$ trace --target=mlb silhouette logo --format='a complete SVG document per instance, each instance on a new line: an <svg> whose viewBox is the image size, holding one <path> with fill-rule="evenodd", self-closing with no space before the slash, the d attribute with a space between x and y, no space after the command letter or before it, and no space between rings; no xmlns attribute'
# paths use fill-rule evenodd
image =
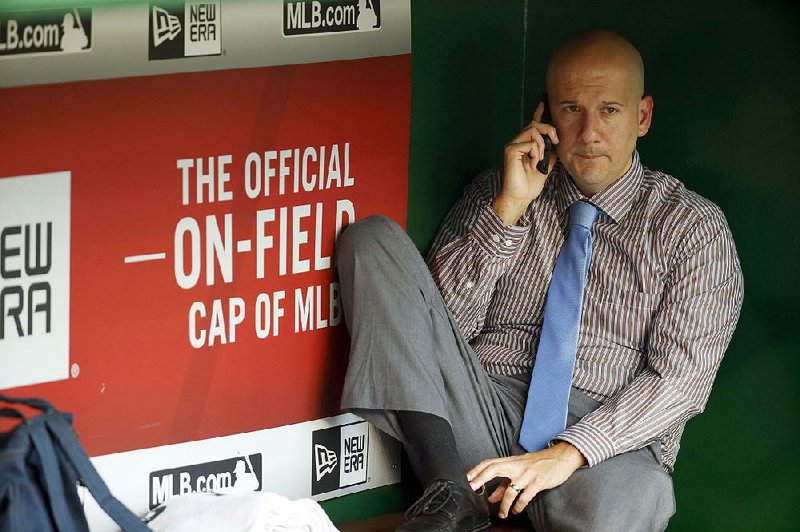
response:
<svg viewBox="0 0 800 532"><path fill-rule="evenodd" d="M312 433L312 496L367 482L369 435L369 426L364 420L346 425L317 430Z"/></svg>

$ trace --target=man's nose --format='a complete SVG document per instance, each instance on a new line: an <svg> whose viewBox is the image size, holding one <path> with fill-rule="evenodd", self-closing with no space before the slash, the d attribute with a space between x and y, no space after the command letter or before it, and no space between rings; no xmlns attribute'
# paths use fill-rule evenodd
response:
<svg viewBox="0 0 800 532"><path fill-rule="evenodd" d="M598 129L600 126L598 119L594 113L587 112L582 114L581 118L579 134L579 140L584 143L592 143L598 140Z"/></svg>

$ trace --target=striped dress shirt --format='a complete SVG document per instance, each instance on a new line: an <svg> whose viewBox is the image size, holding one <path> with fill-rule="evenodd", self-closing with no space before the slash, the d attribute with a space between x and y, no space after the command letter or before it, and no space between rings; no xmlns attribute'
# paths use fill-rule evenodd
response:
<svg viewBox="0 0 800 532"><path fill-rule="evenodd" d="M692 192L672 176L643 167L635 151L630 169L608 188L586 199L560 164L551 173L542 192L515 226L505 226L490 204L502 187L502 169L489 170L476 178L449 213L434 242L428 261L434 278L452 314L487 372L508 375L531 374L540 333L547 289L557 257L568 230L568 207L583 198L603 210L592 230L593 253L585 290L572 385L604 404L553 439L570 442L581 451L590 467L607 458L659 441L664 469L672 473L685 422L704 409L719 365L735 328L743 297L743 278L733 239L723 213L715 204Z"/></svg>

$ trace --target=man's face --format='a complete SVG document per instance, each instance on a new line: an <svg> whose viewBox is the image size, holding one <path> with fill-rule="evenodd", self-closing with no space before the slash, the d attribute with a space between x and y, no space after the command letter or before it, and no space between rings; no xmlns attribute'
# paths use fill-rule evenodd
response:
<svg viewBox="0 0 800 532"><path fill-rule="evenodd" d="M586 195L590 196L606 188L622 176L630 167L637 138L644 135L649 128L652 111L652 99L648 97L640 98L641 88L637 86L635 72L624 60L605 57L583 55L563 61L554 71L548 87L552 118L560 141L556 148L559 159L573 178L577 187Z"/></svg>

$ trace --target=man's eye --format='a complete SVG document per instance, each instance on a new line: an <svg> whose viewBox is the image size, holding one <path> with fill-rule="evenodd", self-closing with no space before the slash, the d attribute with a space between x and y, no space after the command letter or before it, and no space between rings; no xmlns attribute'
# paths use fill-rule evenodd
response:
<svg viewBox="0 0 800 532"><path fill-rule="evenodd" d="M572 113L577 112L579 112L579 108L578 106L570 105L572 106L567 106L566 109L567 111Z"/></svg>
<svg viewBox="0 0 800 532"><path fill-rule="evenodd" d="M606 114L614 114L619 112L619 109L614 107L607 107L603 109Z"/></svg>

